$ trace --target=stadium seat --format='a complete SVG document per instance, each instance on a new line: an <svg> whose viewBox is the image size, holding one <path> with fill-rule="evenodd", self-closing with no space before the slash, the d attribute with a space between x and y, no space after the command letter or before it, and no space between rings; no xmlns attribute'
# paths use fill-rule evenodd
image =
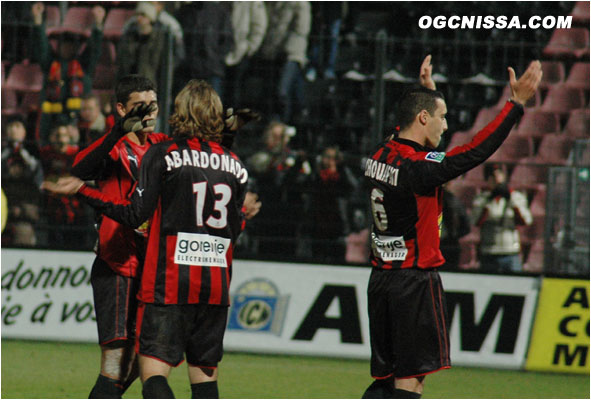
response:
<svg viewBox="0 0 591 400"><path fill-rule="evenodd" d="M562 61L541 61L543 75L542 79L540 83L540 87L546 88L552 85L557 84L564 82L565 78L565 70L564 65Z"/></svg>
<svg viewBox="0 0 591 400"><path fill-rule="evenodd" d="M472 185L478 188L482 188L488 186L484 178L484 166L485 165L481 164L476 167L468 171L464 176L464 182L468 184Z"/></svg>
<svg viewBox="0 0 591 400"><path fill-rule="evenodd" d="M541 111L563 114L567 114L572 110L583 108L586 103L583 92L580 88L575 88L564 85L557 85L550 88L543 103L540 108Z"/></svg>
<svg viewBox="0 0 591 400"><path fill-rule="evenodd" d="M546 185L548 180L547 173L548 168L544 165L531 165L538 160L529 156L528 158L522 159L515 167L509 179L509 186L515 189L524 190L538 189L542 184Z"/></svg>
<svg viewBox="0 0 591 400"><path fill-rule="evenodd" d="M544 263L544 241L542 237L533 241L530 247L526 261L523 266L524 271L527 272L539 273L543 271Z"/></svg>
<svg viewBox="0 0 591 400"><path fill-rule="evenodd" d="M61 26L47 29L47 33L50 35L54 35L64 33L70 33L86 37L90 37L90 32L94 19L90 7L77 7L75 6L68 9L63 22Z"/></svg>
<svg viewBox="0 0 591 400"><path fill-rule="evenodd" d="M569 86L589 90L590 84L590 64L585 62L576 62L571 68L565 83Z"/></svg>
<svg viewBox="0 0 591 400"><path fill-rule="evenodd" d="M519 136L536 137L540 137L548 133L553 133L560 132L560 119L558 115L550 112L531 111L524 114L517 128L517 133Z"/></svg>
<svg viewBox="0 0 591 400"><path fill-rule="evenodd" d="M60 13L59 8L58 6L46 6L45 9L46 13L45 18L46 31L47 30L54 28L59 27L61 22L61 17Z"/></svg>
<svg viewBox="0 0 591 400"><path fill-rule="evenodd" d="M590 21L590 5L589 1L577 1L571 13L571 14L575 23L583 25L588 26Z"/></svg>
<svg viewBox="0 0 591 400"><path fill-rule="evenodd" d="M9 73L4 86L5 88L23 92L37 92L41 91L43 84L43 74L41 68L38 64L22 63L13 65Z"/></svg>
<svg viewBox="0 0 591 400"><path fill-rule="evenodd" d="M534 195L530 204L530 210L533 216L545 216L546 212L546 187L544 186L539 188L535 191Z"/></svg>
<svg viewBox="0 0 591 400"><path fill-rule="evenodd" d="M568 29L558 29L554 30L549 42L542 52L544 57L553 58L574 58L578 59L589 54L589 31L584 28L572 28Z"/></svg>
<svg viewBox="0 0 591 400"><path fill-rule="evenodd" d="M572 139L562 134L548 134L543 137L540 143L537 153L538 162L541 163L561 165L565 165L567 162L569 153L572 148Z"/></svg>
<svg viewBox="0 0 591 400"><path fill-rule="evenodd" d="M575 138L589 138L590 130L590 113L589 108L585 108L571 111L568 119L563 131L564 134L570 137Z"/></svg>
<svg viewBox="0 0 591 400"><path fill-rule="evenodd" d="M518 161L523 158L528 157L533 155L533 141L530 137L515 135L509 135L501 146L488 160L490 162L500 162L513 163Z"/></svg>
<svg viewBox="0 0 591 400"><path fill-rule="evenodd" d="M470 130L471 132L475 133L482 129L489 123L494 120L494 118L498 115L500 110L497 108L482 108L478 113Z"/></svg>
<svg viewBox="0 0 591 400"><path fill-rule="evenodd" d="M112 8L108 13L105 19L103 31L105 39L117 41L121 37L124 24L129 18L135 14L135 10L132 10L120 8Z"/></svg>
<svg viewBox="0 0 591 400"><path fill-rule="evenodd" d="M1 111L2 115L11 115L18 114L19 110L18 97L16 91L8 88L2 87L1 92Z"/></svg>

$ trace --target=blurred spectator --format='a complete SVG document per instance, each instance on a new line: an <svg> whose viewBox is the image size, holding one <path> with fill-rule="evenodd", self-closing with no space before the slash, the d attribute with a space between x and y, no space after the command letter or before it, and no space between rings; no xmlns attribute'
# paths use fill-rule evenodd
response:
<svg viewBox="0 0 591 400"><path fill-rule="evenodd" d="M446 267L457 269L459 265L461 249L459 243L459 239L469 233L471 228L469 219L464 206L458 198L444 185L443 196L443 205L440 244L440 249L446 261Z"/></svg>
<svg viewBox="0 0 591 400"><path fill-rule="evenodd" d="M321 262L345 262L345 238L351 231L349 216L349 196L356 191L358 183L350 169L343 164L343 155L337 146L329 146L324 149L318 167L311 177L306 186L309 196L308 209L306 213L308 220L308 229L311 239L312 254L315 260Z"/></svg>
<svg viewBox="0 0 591 400"><path fill-rule="evenodd" d="M80 140L79 144L82 146L86 146L102 136L110 130L114 124L114 117L111 115L109 119L102 113L100 99L95 95L87 95L82 98L80 117L78 124L78 128L80 132Z"/></svg>
<svg viewBox="0 0 591 400"><path fill-rule="evenodd" d="M187 81L194 78L203 79L210 83L216 92L223 98L223 82L225 75L225 56L231 50L233 43L230 3L226 2L186 2L179 9L177 15L179 21L185 32L185 47L186 59L179 67L177 71L178 78L175 84L177 88L183 87Z"/></svg>
<svg viewBox="0 0 591 400"><path fill-rule="evenodd" d="M330 2L311 2L312 12L313 17L310 38L310 63L305 77L310 81L315 81L318 69L323 69L323 75L324 79L335 79L335 64L338 52L338 44L340 29L347 7L347 2L332 1Z"/></svg>
<svg viewBox="0 0 591 400"><path fill-rule="evenodd" d="M166 31L161 27L156 24L157 14L157 10L153 3L149 2L138 2L136 8L135 23L131 24L121 37L119 42L117 55L118 65L118 77L125 76L131 74L139 74L149 79L158 86L164 82L161 78L167 58L165 57L166 51Z"/></svg>
<svg viewBox="0 0 591 400"><path fill-rule="evenodd" d="M32 10L34 22L33 38L32 43L34 61L38 62L44 72L44 86L40 95L41 115L39 132L43 145L47 142L50 129L60 115L66 115L71 118L75 117L80 111L82 96L91 92L92 88L92 78L100 56L103 36L102 27L105 16L105 10L99 6L92 7L92 12L95 22L90 36L82 53L78 53L81 46L81 37L70 32L60 34L57 53L53 51L46 34L43 18L43 14L45 7L42 2L33 3Z"/></svg>
<svg viewBox="0 0 591 400"><path fill-rule="evenodd" d="M172 35L174 42L174 46L173 53L175 65L183 61L185 57L185 50L184 45L183 30L180 24L174 16L173 16L164 9L165 2L159 1L152 1L156 11L156 19L154 23L155 28L167 31ZM123 35L134 29L133 26L138 23L136 14L126 21L123 27Z"/></svg>
<svg viewBox="0 0 591 400"><path fill-rule="evenodd" d="M225 102L236 107L244 106L241 103L241 90L244 76L250 64L250 60L260 47L264 38L268 22L266 10L263 2L259 1L246 2L242 1L233 1L231 16L234 42L234 46L225 58L227 79Z"/></svg>
<svg viewBox="0 0 591 400"><path fill-rule="evenodd" d="M292 119L303 108L303 69L308 61L306 55L311 22L311 12L310 1L270 1L264 3L268 14L268 28L260 50L261 57L264 69L275 74L279 71L279 76L267 77L266 82L274 86L265 85L265 93L276 94L278 101L272 103L280 108L272 111L278 113L280 119L288 123L293 123Z"/></svg>
<svg viewBox="0 0 591 400"><path fill-rule="evenodd" d="M287 257L295 255L303 210L302 187L311 171L309 163L306 159L305 154L293 151L288 146L289 141L295 134L295 128L288 126L282 122L272 121L266 127L263 135L264 149L254 154L247 160L247 164L253 185L252 191L259 194L260 199L264 205L256 219L252 220L250 224L253 242L259 241L254 246L259 255L271 255Z"/></svg>
<svg viewBox="0 0 591 400"><path fill-rule="evenodd" d="M43 179L43 173L40 161L35 155L39 150L30 148L33 146L25 142L26 134L26 128L21 120L16 119L9 122L6 127L7 143L3 147L1 156L2 164L2 188L6 196L8 208L8 216L6 229L2 235L2 245L27 246L35 246L37 242L34 225L39 222L39 207L40 193L39 188Z"/></svg>
<svg viewBox="0 0 591 400"><path fill-rule="evenodd" d="M87 236L90 225L87 215L86 207L75 197L50 195L45 193L45 210L48 229L48 245L52 248L87 249ZM41 148L41 160L46 180L56 180L61 177L68 176L75 157L79 150L78 144L73 141L72 132L77 130L72 121L62 118L52 129L50 135L50 144Z"/></svg>
<svg viewBox="0 0 591 400"><path fill-rule="evenodd" d="M472 214L475 219L475 223L480 227L480 235L479 258L481 269L488 272L519 272L523 269L520 254L521 248L519 234L516 228L517 225L528 225L532 223L532 216L527 203L527 198L523 193L509 189L505 170L502 166L495 164L486 164L484 170L484 176L489 186L489 190L484 190L475 197L473 204Z"/></svg>

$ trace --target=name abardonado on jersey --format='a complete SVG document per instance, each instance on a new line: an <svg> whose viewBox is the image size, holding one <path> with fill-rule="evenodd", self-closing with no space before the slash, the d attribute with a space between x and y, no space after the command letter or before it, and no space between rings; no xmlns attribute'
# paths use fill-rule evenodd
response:
<svg viewBox="0 0 591 400"><path fill-rule="evenodd" d="M187 165L207 169L219 170L231 173L237 177L241 183L245 183L248 179L248 171L239 164L234 158L227 154L219 154L206 152L193 149L184 149L181 151L177 150L173 150L166 154L164 158L166 162L167 167L166 171L170 171L174 168L179 168Z"/></svg>

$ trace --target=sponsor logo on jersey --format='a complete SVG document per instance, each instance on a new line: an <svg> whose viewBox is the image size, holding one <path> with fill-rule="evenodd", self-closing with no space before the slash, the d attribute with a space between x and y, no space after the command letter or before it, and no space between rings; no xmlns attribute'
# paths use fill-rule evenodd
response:
<svg viewBox="0 0 591 400"><path fill-rule="evenodd" d="M445 157L446 153L442 152L430 152L425 156L425 160L434 162L441 163Z"/></svg>
<svg viewBox="0 0 591 400"><path fill-rule="evenodd" d="M280 336L282 330L286 314L287 307L289 300L289 295L280 296L277 286L267 279L261 278L254 278L247 281L237 288L232 297L230 313L228 325L228 330L237 330L253 332L270 333Z"/></svg>
<svg viewBox="0 0 591 400"><path fill-rule="evenodd" d="M408 251L403 236L389 236L379 235L372 231L371 237L372 239L372 249L374 255L384 261L405 261Z"/></svg>
<svg viewBox="0 0 591 400"><path fill-rule="evenodd" d="M231 240L229 239L207 234L201 234L178 232L174 256L174 260L175 264L206 266L213 266L227 268L227 263L226 254L230 246Z"/></svg>

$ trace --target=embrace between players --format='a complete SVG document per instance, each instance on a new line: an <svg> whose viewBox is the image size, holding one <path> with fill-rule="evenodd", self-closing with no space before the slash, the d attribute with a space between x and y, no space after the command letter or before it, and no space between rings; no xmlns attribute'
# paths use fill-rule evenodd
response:
<svg viewBox="0 0 591 400"><path fill-rule="evenodd" d="M186 355L193 398L218 398L217 366L223 355L222 345L228 311L233 246L244 225L244 220L254 217L262 205L254 194L246 192L247 170L230 149L236 129L256 116L248 111L224 114L219 95L205 81L191 80L176 97L174 114L170 117L171 137L153 132L158 109L154 84L139 76L122 77L116 88L118 122L112 130L78 155L70 177L43 184L45 189L58 194L76 194L101 213L98 249L91 276L101 351L101 371L89 398L119 398L139 374L143 387L144 398L174 398L167 380L171 368L180 364ZM363 398L421 398L425 375L450 366L444 291L436 268L445 262L439 249L438 227L441 219L441 185L485 161L498 148L523 113L523 104L534 95L542 75L539 61L532 62L519 81L509 67L512 96L498 116L468 144L444 153L433 152L447 127L445 102L431 78L431 56L425 58L420 71L421 88L411 89L402 96L397 114L401 131L378 146L367 165L373 218L371 263L373 267L368 287L371 350L371 374L375 379L365 392ZM85 185L82 179L95 180L98 190ZM386 174L377 171L391 171L390 179L382 179Z"/></svg>

